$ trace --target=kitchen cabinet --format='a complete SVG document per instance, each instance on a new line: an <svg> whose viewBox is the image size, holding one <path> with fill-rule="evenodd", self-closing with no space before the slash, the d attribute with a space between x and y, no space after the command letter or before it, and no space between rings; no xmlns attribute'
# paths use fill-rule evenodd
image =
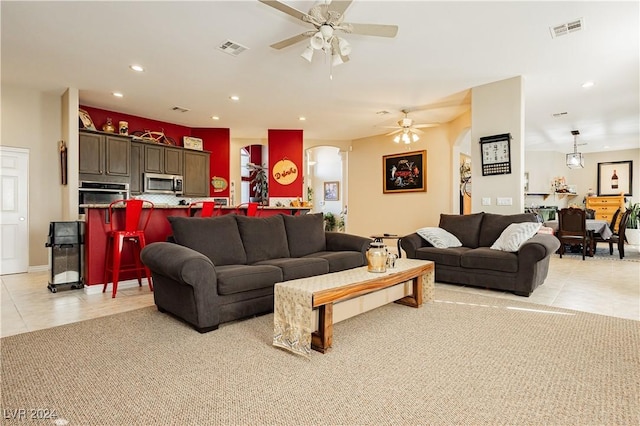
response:
<svg viewBox="0 0 640 426"><path fill-rule="evenodd" d="M209 197L209 173L210 153L205 151L194 151L185 149L183 152L184 157L183 190L183 195L193 197Z"/></svg>
<svg viewBox="0 0 640 426"><path fill-rule="evenodd" d="M145 144L143 157L144 159L144 173L153 173L177 175L183 175L183 149L181 148L169 147L157 144Z"/></svg>
<svg viewBox="0 0 640 426"><path fill-rule="evenodd" d="M130 190L131 195L137 195L141 194L143 189L142 172L144 164L143 158L144 146L142 143L136 142L131 142L131 167Z"/></svg>
<svg viewBox="0 0 640 426"><path fill-rule="evenodd" d="M98 181L113 180L112 177L119 177L126 178L130 177L130 167L131 143L130 138L116 135L104 134L81 131L79 135L79 172L81 180L94 180Z"/></svg>

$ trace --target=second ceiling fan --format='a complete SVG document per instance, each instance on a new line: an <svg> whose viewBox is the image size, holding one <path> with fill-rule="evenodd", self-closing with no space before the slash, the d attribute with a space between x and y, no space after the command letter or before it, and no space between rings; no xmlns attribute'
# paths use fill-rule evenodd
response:
<svg viewBox="0 0 640 426"><path fill-rule="evenodd" d="M311 62L314 50L320 50L332 56L332 64L337 65L349 60L349 54L352 48L347 41L335 33L346 33L394 38L399 28L395 25L348 23L344 21L344 13L353 1L341 1L323 2L314 6L306 13L300 11L277 0L259 0L259 1L295 18L312 25L315 29L304 32L271 45L273 49L282 49L309 38L310 44L301 56Z"/></svg>
<svg viewBox="0 0 640 426"><path fill-rule="evenodd" d="M398 121L396 126L380 126L383 128L389 128L394 130L386 134L386 136L397 134L393 141L397 143L402 142L409 145L412 142L417 142L419 139L419 135L423 134L422 128L435 127L439 125L439 123L427 123L415 124L413 119L409 118L408 115L409 111L403 108L404 117Z"/></svg>

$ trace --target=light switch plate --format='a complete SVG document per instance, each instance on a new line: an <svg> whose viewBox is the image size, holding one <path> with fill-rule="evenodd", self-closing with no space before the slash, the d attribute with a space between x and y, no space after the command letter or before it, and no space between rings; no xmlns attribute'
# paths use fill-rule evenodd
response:
<svg viewBox="0 0 640 426"><path fill-rule="evenodd" d="M482 200L482 205L486 206L491 205L491 198L489 197L483 197Z"/></svg>
<svg viewBox="0 0 640 426"><path fill-rule="evenodd" d="M505 206L512 205L513 203L512 198L508 197L498 197L497 200L497 205L501 206Z"/></svg>

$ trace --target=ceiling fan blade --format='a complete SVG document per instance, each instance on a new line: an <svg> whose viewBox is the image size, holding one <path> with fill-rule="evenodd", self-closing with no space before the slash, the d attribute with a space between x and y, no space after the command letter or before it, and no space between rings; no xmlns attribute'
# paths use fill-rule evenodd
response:
<svg viewBox="0 0 640 426"><path fill-rule="evenodd" d="M430 123L428 124L417 124L412 127L415 128L423 128L436 127L440 125L437 123Z"/></svg>
<svg viewBox="0 0 640 426"><path fill-rule="evenodd" d="M415 127L411 127L410 130L415 133L421 135L425 133L422 130L418 129L414 126Z"/></svg>
<svg viewBox="0 0 640 426"><path fill-rule="evenodd" d="M300 34L270 45L270 47L274 48L279 50L304 40L310 37L314 32L306 32Z"/></svg>
<svg viewBox="0 0 640 426"><path fill-rule="evenodd" d="M276 9L297 19L302 20L306 22L305 19L308 15L302 12L279 1L275 0L258 0L261 2Z"/></svg>
<svg viewBox="0 0 640 426"><path fill-rule="evenodd" d="M394 25L372 24L344 23L337 28L345 32L355 34L374 36L385 37L390 37L392 38L396 36L398 31L398 26Z"/></svg>
<svg viewBox="0 0 640 426"><path fill-rule="evenodd" d="M397 129L397 130L390 132L384 135L387 136L392 135L403 131L403 129Z"/></svg>
<svg viewBox="0 0 640 426"><path fill-rule="evenodd" d="M401 127L397 126L377 126L377 127L389 129L401 129Z"/></svg>
<svg viewBox="0 0 640 426"><path fill-rule="evenodd" d="M335 0L331 2L329 6L329 10L339 13L340 15L344 15L344 13L348 7L349 7L352 2L352 0L344 1L337 1Z"/></svg>

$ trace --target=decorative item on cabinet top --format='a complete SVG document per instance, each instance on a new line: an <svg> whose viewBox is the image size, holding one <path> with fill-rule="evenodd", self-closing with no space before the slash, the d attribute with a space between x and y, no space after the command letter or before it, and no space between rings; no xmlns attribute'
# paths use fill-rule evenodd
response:
<svg viewBox="0 0 640 426"><path fill-rule="evenodd" d="M203 140L199 138L187 136L183 136L183 142L184 148L189 149L202 151L203 149Z"/></svg>
<svg viewBox="0 0 640 426"><path fill-rule="evenodd" d="M141 131L137 130L137 131L130 132L134 140L139 140L161 144L167 145L176 146L176 143L174 139L170 137L165 135L163 130L159 131L148 131L150 130Z"/></svg>
<svg viewBox="0 0 640 426"><path fill-rule="evenodd" d="M96 128L88 112L82 109L79 109L79 120L80 128L82 128L90 130L96 130Z"/></svg>

